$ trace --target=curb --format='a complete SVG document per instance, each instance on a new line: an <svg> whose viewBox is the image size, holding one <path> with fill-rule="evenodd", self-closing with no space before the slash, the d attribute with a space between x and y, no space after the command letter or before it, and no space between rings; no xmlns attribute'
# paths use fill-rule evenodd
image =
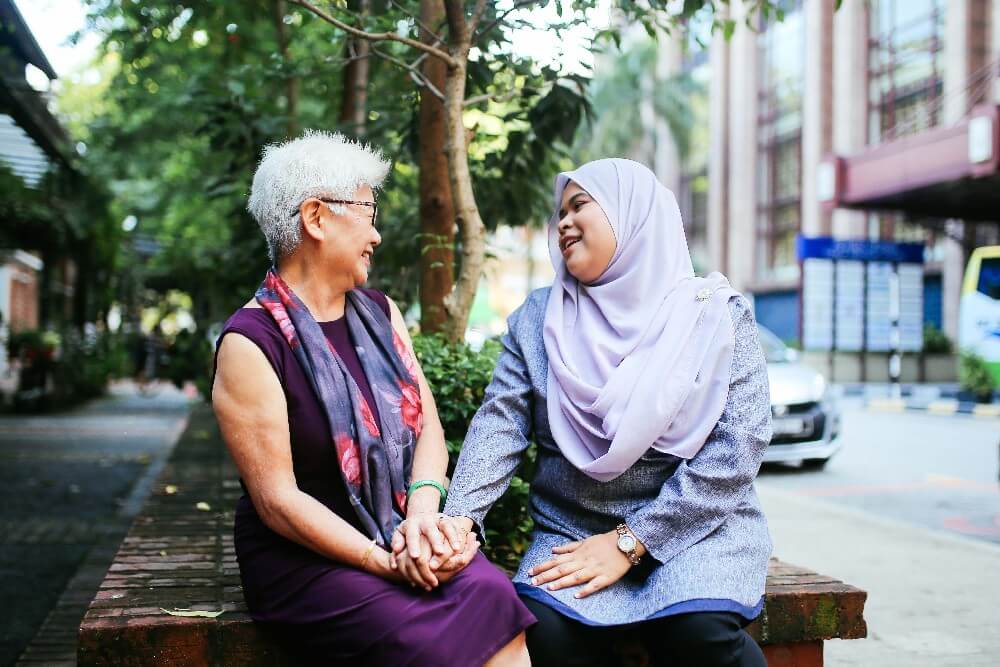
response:
<svg viewBox="0 0 1000 667"><path fill-rule="evenodd" d="M949 416L958 414L967 415L979 418L1000 418L1000 404L980 404L949 399L926 401L907 399L874 398L867 401L866 406L870 411L900 413L907 412L922 412L944 416Z"/></svg>

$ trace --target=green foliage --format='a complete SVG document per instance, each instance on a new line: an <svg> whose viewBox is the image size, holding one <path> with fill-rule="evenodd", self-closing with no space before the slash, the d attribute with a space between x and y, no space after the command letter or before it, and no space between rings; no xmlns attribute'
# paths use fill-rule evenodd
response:
<svg viewBox="0 0 1000 667"><path fill-rule="evenodd" d="M419 335L414 338L414 349L434 396L445 433L450 458L449 475L453 471L471 420L482 403L500 351L499 342L490 340L477 352L464 343L451 343L441 335ZM522 469L513 478L509 489L491 510L486 521L487 531L484 552L492 561L509 571L515 570L530 542L530 536L533 525L528 509L529 479L534 466L535 450L533 445L528 451Z"/></svg>
<svg viewBox="0 0 1000 667"><path fill-rule="evenodd" d="M53 369L54 404L62 408L104 394L109 380L128 374L129 360L123 337L117 334L105 333L85 335L73 329L61 332L61 343L56 364Z"/></svg>
<svg viewBox="0 0 1000 667"><path fill-rule="evenodd" d="M607 69L599 71L591 85L591 96L594 120L580 129L576 152L579 162L608 157L634 156L640 161L653 165L655 134L641 111L647 104L655 118L665 120L682 161L689 156L695 122L695 99L706 95L705 87L686 72L675 75L663 81L653 81L660 45L656 39L646 38L635 42L623 49L609 52L607 57L612 58Z"/></svg>
<svg viewBox="0 0 1000 667"><path fill-rule="evenodd" d="M11 334L8 344L9 355L20 367L19 385L15 397L15 408L23 410L63 409L103 394L110 379L126 376L130 371L129 358L124 336L107 332L83 334L72 327L61 331L44 330L30 330Z"/></svg>
<svg viewBox="0 0 1000 667"><path fill-rule="evenodd" d="M292 8L284 18L290 37L288 61L281 57L274 3L212 3L201 0L149 0L138 4L127 0L107 0L91 3L90 27L103 38L100 71L111 78L94 85L104 91L100 113L95 116L78 107L90 103L85 76L60 98L60 113L86 129L89 160L105 180L114 184L118 220L132 214L139 220L128 248L126 304L130 313L143 286L162 291L179 289L193 295L195 316L202 328L231 312L249 297L269 265L263 237L244 205L262 145L285 138L293 125L338 130L341 72L345 62L343 37L307 13ZM373 58L370 90L370 137L392 157L408 128L414 94L399 94L404 76L392 67ZM286 86L291 78L299 82L297 113L291 116ZM385 202L383 219L393 219L393 206ZM414 208L415 197L407 197L406 206Z"/></svg>
<svg viewBox="0 0 1000 667"><path fill-rule="evenodd" d="M213 350L211 342L202 334L181 330L167 348L166 359L162 373L164 377L172 382L180 389L188 381L194 382L204 400L210 400L211 367L213 359Z"/></svg>
<svg viewBox="0 0 1000 667"><path fill-rule="evenodd" d="M500 346L496 341L488 341L478 353L465 343L450 343L442 334L416 335L413 340L415 353L434 396L441 422L444 429L450 455L453 463L459 452L471 419L483 402L485 390L491 378L499 354Z"/></svg>
<svg viewBox="0 0 1000 667"><path fill-rule="evenodd" d="M932 322L925 322L923 332L923 345L922 350L924 354L951 354L953 350L952 342L942 330L938 329Z"/></svg>
<svg viewBox="0 0 1000 667"><path fill-rule="evenodd" d="M997 386L997 381L989 365L984 358L971 351L963 351L960 356L959 379L961 388L975 395L978 401L989 402Z"/></svg>

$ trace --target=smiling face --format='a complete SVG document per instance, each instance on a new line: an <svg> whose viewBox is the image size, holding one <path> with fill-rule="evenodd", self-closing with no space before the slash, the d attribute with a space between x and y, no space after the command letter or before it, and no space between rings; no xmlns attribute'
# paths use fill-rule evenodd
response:
<svg viewBox="0 0 1000 667"><path fill-rule="evenodd" d="M337 204L344 212L335 214L325 202L317 198L310 198L302 204L304 233L318 242L316 247L321 261L333 274L343 278L344 288L348 290L365 284L368 279L374 250L381 242L381 236L374 225L372 207L359 204ZM364 185L356 189L351 201L372 202L374 197L371 187Z"/></svg>
<svg viewBox="0 0 1000 667"><path fill-rule="evenodd" d="M586 284L596 281L604 273L614 255L617 244L612 226L601 206L584 190L574 182L570 181L564 189L560 205L558 227L559 248L568 272L579 281Z"/></svg>

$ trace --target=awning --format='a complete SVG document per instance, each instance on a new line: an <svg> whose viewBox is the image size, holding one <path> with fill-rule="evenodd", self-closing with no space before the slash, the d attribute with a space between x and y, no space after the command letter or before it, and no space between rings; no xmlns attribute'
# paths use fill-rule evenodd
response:
<svg viewBox="0 0 1000 667"><path fill-rule="evenodd" d="M921 133L880 144L853 156L828 156L818 170L817 191L821 202L828 208L902 211L914 217L955 218L969 221L1000 220L1000 105L986 105L977 108L966 118L952 126L934 128Z"/></svg>

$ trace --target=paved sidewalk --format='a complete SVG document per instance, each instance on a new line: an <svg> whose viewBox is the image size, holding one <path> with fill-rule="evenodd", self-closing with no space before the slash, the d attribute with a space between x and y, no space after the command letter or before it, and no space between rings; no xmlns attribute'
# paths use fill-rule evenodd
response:
<svg viewBox="0 0 1000 667"><path fill-rule="evenodd" d="M75 665L77 627L121 540L162 467L187 419L190 397L166 385L155 397L140 397L131 384L114 385L109 396L68 412L30 416L0 415L0 665Z"/></svg>
<svg viewBox="0 0 1000 667"><path fill-rule="evenodd" d="M761 481L756 486L768 518L774 544L774 555L788 562L805 566L869 591L865 614L869 630L869 639L826 642L826 664L830 666L921 666L960 665L964 667L997 665L1000 646L1000 546L914 526L784 491Z"/></svg>

